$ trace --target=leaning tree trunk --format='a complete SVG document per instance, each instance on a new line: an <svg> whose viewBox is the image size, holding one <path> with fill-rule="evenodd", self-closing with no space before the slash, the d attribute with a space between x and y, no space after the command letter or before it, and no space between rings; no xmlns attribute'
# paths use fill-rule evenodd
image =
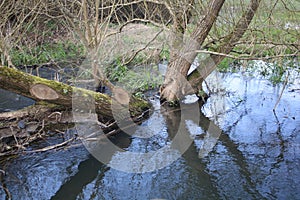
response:
<svg viewBox="0 0 300 200"><path fill-rule="evenodd" d="M171 102L181 100L185 95L192 94L198 94L202 89L202 84L204 80L212 71L216 69L217 65L225 58L224 54L228 54L231 52L235 45L242 37L248 28L260 4L261 0L251 0L248 8L244 13L230 34L225 38L225 42L218 48L218 52L221 55L212 55L198 66L192 73L187 76L187 73L190 67L197 55L197 51L200 50L201 46L205 40L212 26L215 22L225 0L213 0L203 19L199 23L191 35L189 40L184 44L182 44L182 48L178 51L181 53L174 54L168 66L164 83L161 88L161 99Z"/></svg>
<svg viewBox="0 0 300 200"><path fill-rule="evenodd" d="M128 112L127 104L130 100L129 106L129 111L132 117L138 116L150 107L149 103L141 99L132 97L129 99L127 94L121 89L115 88L115 94L113 98L105 94L99 93L81 88L74 87L55 81L45 79L22 72L16 69L0 66L0 88L8 90L37 101L41 101L62 106L65 109L72 109L73 99L75 97L77 101L81 101L85 103L82 109L86 109L86 103L94 104L96 114L100 115L107 118L114 118L113 113L120 113ZM115 104L113 109L112 106L113 102ZM93 100L90 102L86 100ZM118 116L119 120L120 116Z"/></svg>
<svg viewBox="0 0 300 200"><path fill-rule="evenodd" d="M173 28L175 32L175 36L177 36L172 39L174 40L171 51L171 55L170 62L167 69L164 82L160 90L161 94L161 99L170 102L178 101L180 99L187 93L199 93L193 89L186 79L188 71L191 65L195 59L197 55L196 51L200 48L207 36L217 18L219 12L222 7L225 0L214 0L209 5L205 15L201 21L200 21L188 40L180 39L179 38L183 38L184 31L178 32L183 29L178 28L178 23L174 23ZM181 42L181 44L177 43Z"/></svg>
<svg viewBox="0 0 300 200"><path fill-rule="evenodd" d="M205 78L213 71L215 70L217 66L225 57L224 55L229 54L232 50L237 42L242 38L244 34L247 30L258 8L261 1L262 0L251 0L251 2L247 9L239 20L238 22L231 33L225 37L225 42L221 45L219 47L217 51L218 51L219 55L212 55L201 63L196 70L195 70L188 76L188 80L191 85L194 89L194 91L196 91L202 88L202 83ZM193 94L191 93L186 93L186 95L189 94Z"/></svg>

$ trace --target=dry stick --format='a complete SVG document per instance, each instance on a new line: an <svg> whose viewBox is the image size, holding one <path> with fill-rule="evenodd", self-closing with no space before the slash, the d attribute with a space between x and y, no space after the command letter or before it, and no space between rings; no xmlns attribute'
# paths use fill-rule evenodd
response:
<svg viewBox="0 0 300 200"><path fill-rule="evenodd" d="M132 63L132 61L138 54L139 53L144 50L158 37L163 31L163 29L161 29L161 30L157 32L155 36L142 48L141 48L134 52L134 53L129 59L129 60L124 63L121 64L125 65L128 65L131 61Z"/></svg>
<svg viewBox="0 0 300 200"><path fill-rule="evenodd" d="M17 139L15 134L13 130L13 128L14 127L10 126L11 132L13 136L16 143L16 146L19 147L20 146Z"/></svg>
<svg viewBox="0 0 300 200"><path fill-rule="evenodd" d="M298 55L299 51L299 50L292 54L288 54L273 56L267 56L263 58L264 57L253 57L248 55L244 55L236 56L224 53L214 52L215 51L202 50L198 50L195 52L200 53L202 53L214 55L223 56L234 59L241 60L267 60L276 58L285 57L293 57Z"/></svg>
<svg viewBox="0 0 300 200"><path fill-rule="evenodd" d="M284 84L279 97L273 109L273 111L275 111L281 99L286 86L288 81L289 74L288 74L285 79Z"/></svg>
<svg viewBox="0 0 300 200"><path fill-rule="evenodd" d="M72 138L59 144L54 145L39 149L30 151L25 151L25 153L34 153L47 151L55 149L63 146L76 139L74 138Z"/></svg>
<svg viewBox="0 0 300 200"><path fill-rule="evenodd" d="M37 135L41 136L41 132L44 130L45 124L45 120L42 120L42 126L40 130L38 131L36 135Z"/></svg>

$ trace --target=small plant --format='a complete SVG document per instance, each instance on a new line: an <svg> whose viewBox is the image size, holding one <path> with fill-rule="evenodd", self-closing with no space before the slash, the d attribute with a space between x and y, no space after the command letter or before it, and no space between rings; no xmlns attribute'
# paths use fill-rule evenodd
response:
<svg viewBox="0 0 300 200"><path fill-rule="evenodd" d="M113 81L119 81L120 79L121 78L125 76L128 71L128 70L127 66L123 65L122 60L121 62L121 58L117 58L119 59L116 59L115 63L112 67L106 68L106 73L110 80Z"/></svg>
<svg viewBox="0 0 300 200"><path fill-rule="evenodd" d="M163 49L161 51L160 56L160 60L164 61L168 61L170 58L170 52L169 48L165 47L163 47Z"/></svg>
<svg viewBox="0 0 300 200"><path fill-rule="evenodd" d="M143 93L141 92L136 92L134 95L135 97L140 98L144 98L145 97Z"/></svg>
<svg viewBox="0 0 300 200"><path fill-rule="evenodd" d="M217 69L221 72L232 72L232 66L231 64L235 61L231 58L225 58L219 63L221 64L219 64Z"/></svg>
<svg viewBox="0 0 300 200"><path fill-rule="evenodd" d="M207 94L201 89L202 90L199 90L197 95L200 97L205 98Z"/></svg>
<svg viewBox="0 0 300 200"><path fill-rule="evenodd" d="M280 64L274 63L274 67L272 69L272 73L270 79L269 77L270 81L274 84L277 84L283 81L283 77L286 70L286 68L285 70L282 64Z"/></svg>

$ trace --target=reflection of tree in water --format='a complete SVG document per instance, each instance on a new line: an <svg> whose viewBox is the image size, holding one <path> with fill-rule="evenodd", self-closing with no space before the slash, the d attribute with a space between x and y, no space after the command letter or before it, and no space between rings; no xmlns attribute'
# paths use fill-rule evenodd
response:
<svg viewBox="0 0 300 200"><path fill-rule="evenodd" d="M225 133L220 136L218 147L209 159L210 164L215 159L219 159L219 162L234 162L239 169L239 176L243 181L239 180L246 192L253 198L277 198L281 195L286 197L281 191L288 190L283 181L287 180L282 173L289 167L285 162L284 156L287 149L287 140L284 139L286 133L282 132L282 128L284 124L285 119L281 122L271 111L275 103L277 93L274 94L274 88L265 82L251 78L243 78L239 77L239 86L229 88L225 101L227 104L226 110L219 113L220 117L216 122L223 128ZM221 152L222 155L230 156L232 159L221 158L216 155L220 154L221 144L226 148L227 152ZM227 79L227 83L230 87L236 83ZM213 173L221 180L223 175L217 173ZM221 98L217 94L213 102ZM278 177L283 177L281 181L277 181ZM231 166L224 163L220 165ZM281 110L280 115L284 114ZM292 197L298 192L292 194ZM212 116L218 112L215 112ZM275 186L276 190L273 189ZM235 89L239 90L233 91ZM221 167L215 169L217 170Z"/></svg>
<svg viewBox="0 0 300 200"><path fill-rule="evenodd" d="M54 200L70 199L68 200L76 199L79 194L80 194L84 187L96 179L98 175L99 170L103 171L106 169L105 168L99 161L92 157L90 157L90 158L80 163L78 167L78 172L73 176L66 182L65 182L51 199ZM104 173L101 174L104 175Z"/></svg>
<svg viewBox="0 0 300 200"><path fill-rule="evenodd" d="M97 184L99 184L99 180L101 180L105 174L105 172L110 169L109 168L97 160L97 159L90 155L88 159L81 162L78 167L78 171L75 175L71 177L65 182L51 199L54 200L66 199L70 200L75 199L81 194L85 187L96 179L97 179ZM113 139L111 141L116 145L122 148L123 148L127 147L128 143L127 142L127 137L123 140L121 139L120 141L125 141L125 143L126 144L122 143L121 144ZM123 133L120 137L126 137ZM106 145L108 144L104 144L102 145Z"/></svg>
<svg viewBox="0 0 300 200"><path fill-rule="evenodd" d="M121 195L122 192L125 197L152 197L153 193L162 194L159 192L165 191L165 198L173 192L174 197L191 197L202 194L205 197L214 198L218 199L240 194L246 197L256 199L264 199L271 194L266 194L264 189L260 187L266 176L272 176L273 171L279 168L284 159L285 146L282 134L282 126L277 117L277 128L273 137L277 136L280 150L275 158L269 155L264 155L261 160L257 160L260 153L255 152L260 144L257 144L249 150L244 150L246 145L252 145L231 139L231 133L238 131L239 122L250 116L251 120L251 110L247 104L248 88L248 84L245 84L243 100L234 105L234 109L230 108L221 114L230 116L230 112L237 112L239 115L232 118L224 133L217 124L201 113L196 113L192 110L188 111L189 115L182 115L181 109L191 109L192 105L182 105L180 109L165 108L161 107L161 112L166 122L167 129L169 140L172 140L179 131L183 132L183 139L191 138L191 133L187 126L178 126L189 120L197 124L204 134L204 136L193 138L194 142L183 155L183 159L170 165L170 166L154 172L141 174L131 174L120 172L105 167L99 163L94 165L96 161L92 159L82 162L79 168L79 172L63 185L53 198L56 199L70 188L75 198L85 193L85 187L90 184L94 184L92 188L93 196L110 195ZM197 140L204 140L217 142L208 157L199 158L199 151L196 144ZM255 172L261 161L264 165L267 159L276 159L267 168L268 173L260 172ZM264 122L257 125L261 129L262 133L266 131L263 126ZM173 144L173 147L180 149L182 144ZM144 143L147 147L152 144L146 139ZM220 131L221 135L216 134L212 131ZM142 192L149 195L140 196ZM135 195L129 192L135 190ZM264 140L260 137L259 143ZM263 146L261 151L266 151ZM220 153L220 148L225 150ZM218 118L222 121L222 115ZM266 149L271 147L267 144ZM197 105L201 108L203 105ZM217 137L212 140L211 137ZM176 192L174 188L178 187Z"/></svg>
<svg viewBox="0 0 300 200"><path fill-rule="evenodd" d="M246 182L246 186L245 190L255 198L263 198L261 194L256 190L256 185L253 181L251 177L251 173L248 169L247 160L239 149L238 144L234 143L227 134L222 131L215 123L208 118L200 111L200 115L199 126L202 128L206 135L209 135L209 137L218 137L211 141L219 140L218 146L221 143L228 151L228 152L233 159L235 163L239 168L239 177ZM206 187L213 188L214 193L217 194L218 189L217 188L214 178L208 173L206 171L208 167L204 161L202 161L206 159L199 159L199 152L193 143L183 156L188 165L196 169L201 171L201 177L206 180ZM172 137L172 134L177 133L177 125L182 121L195 119L193 115L187 115L184 119L180 118L180 110L175 112L170 112L165 116L168 122L168 128L170 136ZM217 131L221 132L221 135L212 133L207 133L211 131ZM191 105L186 105L183 109L188 109L189 106L192 107ZM187 128L185 133L190 134ZM226 176L226 174L222 174L226 178L231 178ZM210 139L206 138L201 138L209 141ZM200 102L200 108L202 105ZM192 109L190 113L192 114ZM172 126L169 125L176 125ZM214 152L211 153L214 154Z"/></svg>
<svg viewBox="0 0 300 200"><path fill-rule="evenodd" d="M185 124L186 120L190 120L191 119L196 121L196 123L200 123L199 125L203 123L201 119L204 115L200 113L193 112L194 105L190 104L184 105L186 104L181 104L181 109L174 109L166 107L162 108L162 112L167 124L169 136L172 140L179 131L184 133L185 136L190 138L190 134L188 128L184 125L180 126L181 122ZM199 181L203 184L200 184L202 189L207 192L213 194L217 196L218 193L214 183L210 176L206 171L206 164L202 160L198 158L198 151L193 143L186 151L182 156L185 160L186 164L192 168L193 170L197 170L198 175L202 178ZM183 115L182 113L188 113L187 115ZM175 144L177 149L179 144ZM183 112L180 110L186 110ZM200 122L198 120L200 116ZM179 130L180 127L182 128ZM198 102L195 103L198 104Z"/></svg>
<svg viewBox="0 0 300 200"><path fill-rule="evenodd" d="M286 148L284 138L283 140L282 134L282 130L281 132L282 128L282 123L280 123L275 111L273 112L274 114L274 118L275 116L277 126L276 135L277 136L279 141L280 141L280 152L277 157L276 162L272 164L272 168L275 169L275 168L279 168L280 164L280 163L284 161L284 153ZM273 170L270 170L270 174L272 173L271 171Z"/></svg>

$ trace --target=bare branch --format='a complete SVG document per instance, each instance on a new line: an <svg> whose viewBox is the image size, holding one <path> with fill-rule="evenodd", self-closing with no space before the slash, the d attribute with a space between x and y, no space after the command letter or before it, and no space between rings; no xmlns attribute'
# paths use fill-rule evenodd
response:
<svg viewBox="0 0 300 200"><path fill-rule="evenodd" d="M204 50L199 50L195 52L200 53L209 54L211 55L222 56L238 60L267 60L265 61L272 59L286 57L292 57L299 56L299 53L300 51L298 51L292 54L287 54L272 56L258 57L254 57L248 54L243 55L243 54L238 55L240 56L234 56L230 54L221 53L212 51Z"/></svg>

